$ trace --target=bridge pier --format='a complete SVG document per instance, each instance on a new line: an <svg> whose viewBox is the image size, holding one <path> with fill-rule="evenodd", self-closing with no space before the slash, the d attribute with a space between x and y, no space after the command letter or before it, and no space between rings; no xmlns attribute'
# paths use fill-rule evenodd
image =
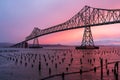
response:
<svg viewBox="0 0 120 80"><path fill-rule="evenodd" d="M17 44L20 46L17 48L23 48L23 43Z"/></svg>
<svg viewBox="0 0 120 80"><path fill-rule="evenodd" d="M39 45L39 41L38 38L34 38L32 47L30 48L43 48Z"/></svg>
<svg viewBox="0 0 120 80"><path fill-rule="evenodd" d="M19 48L21 47L21 43L20 43L16 45L18 49Z"/></svg>
<svg viewBox="0 0 120 80"><path fill-rule="evenodd" d="M87 27L85 27L85 28L82 40L81 46L76 47L76 49L99 49L99 47L94 45L94 42L91 30L91 27L89 26Z"/></svg>
<svg viewBox="0 0 120 80"><path fill-rule="evenodd" d="M22 43L22 48L28 48L28 43L26 41Z"/></svg>

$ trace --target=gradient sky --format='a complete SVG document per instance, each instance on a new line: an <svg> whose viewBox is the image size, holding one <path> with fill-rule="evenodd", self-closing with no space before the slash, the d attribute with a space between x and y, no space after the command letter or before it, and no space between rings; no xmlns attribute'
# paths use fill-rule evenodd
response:
<svg viewBox="0 0 120 80"><path fill-rule="evenodd" d="M0 42L7 42L16 43L21 41L25 39L25 37L29 35L32 31L34 27L37 27L41 29L47 28L64 22L65 21L69 19L82 9L85 5L88 5L94 7L103 8L120 9L120 1L118 0L0 0ZM43 36L39 38L39 42L42 44L68 44L72 45L75 44L80 44L81 42L82 37L84 29L75 29L77 30L63 31L65 32L54 33L49 35ZM92 31L94 39L95 42L96 40L96 44L119 44L120 42L120 24L116 24L112 25L92 27Z"/></svg>

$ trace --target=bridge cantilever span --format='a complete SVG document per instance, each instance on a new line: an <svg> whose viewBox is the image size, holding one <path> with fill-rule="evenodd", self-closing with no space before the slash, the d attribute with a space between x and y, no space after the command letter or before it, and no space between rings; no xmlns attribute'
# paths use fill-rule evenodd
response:
<svg viewBox="0 0 120 80"><path fill-rule="evenodd" d="M77 14L65 22L52 27L46 28L47 29L42 29L42 30L38 28L34 28L34 29L30 35L26 37L25 41L28 41L34 39L38 37L52 33L63 31L68 30L80 28L85 28L85 32L84 33L82 42L82 46L94 46L94 42L92 37L91 28L93 26L106 25L111 24L120 23L120 9L107 9L95 8L88 6L86 6L80 10ZM90 36L86 36L87 33Z"/></svg>
<svg viewBox="0 0 120 80"><path fill-rule="evenodd" d="M86 27L89 26L93 26L104 25L109 24L120 23L120 9L114 9L116 10L110 9L106 9L94 8L87 6L86 5L83 9L70 19L67 21L61 24L48 28L41 30L40 31L37 35L31 36L33 35L28 35L30 36L26 37L26 41L29 40L34 39L36 37L42 36L48 34L61 31L73 29Z"/></svg>

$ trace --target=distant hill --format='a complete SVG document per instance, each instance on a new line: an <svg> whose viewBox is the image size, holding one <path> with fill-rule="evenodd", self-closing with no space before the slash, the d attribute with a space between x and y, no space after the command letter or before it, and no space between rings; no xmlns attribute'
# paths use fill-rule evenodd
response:
<svg viewBox="0 0 120 80"><path fill-rule="evenodd" d="M120 41L118 40L102 40L100 41L95 41L95 44L99 45L103 45L116 46L120 46Z"/></svg>
<svg viewBox="0 0 120 80"><path fill-rule="evenodd" d="M4 43L0 43L0 48L3 48L8 47L14 44L12 43L2 42Z"/></svg>
<svg viewBox="0 0 120 80"><path fill-rule="evenodd" d="M40 44L41 47L66 47L66 45L56 44ZM32 45L33 44L29 44L30 48Z"/></svg>
<svg viewBox="0 0 120 80"><path fill-rule="evenodd" d="M65 47L67 45L55 44L40 44L41 47ZM14 43L9 43L5 42L1 43L3 42L0 43L0 48L3 48L8 47L14 45ZM29 46L32 46L32 44L29 44Z"/></svg>
<svg viewBox="0 0 120 80"><path fill-rule="evenodd" d="M95 45L103 46L107 45L105 46L120 46L120 40L102 40L98 41L95 41ZM69 47L80 46L80 44L78 42L79 45L69 45L55 44L40 44L41 47ZM0 48L8 47L14 45L14 43L4 42L0 42ZM29 44L30 48L32 45L33 44Z"/></svg>

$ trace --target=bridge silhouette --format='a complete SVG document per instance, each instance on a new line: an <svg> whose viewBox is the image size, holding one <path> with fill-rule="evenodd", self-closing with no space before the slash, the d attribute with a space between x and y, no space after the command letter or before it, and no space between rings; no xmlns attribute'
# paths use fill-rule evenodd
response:
<svg viewBox="0 0 120 80"><path fill-rule="evenodd" d="M27 41L32 40L33 40L33 47L39 47L39 44L38 37L53 33L63 31L74 29L81 28L85 28L84 31L83 37L82 40L81 45L78 47L76 48L89 49L99 48L95 46L92 34L91 27L96 26L104 25L113 24L120 23L120 9L107 9L95 8L88 6L83 7L76 15L75 15L71 18L65 22L51 27L44 29L40 29L36 27L33 30L30 35L25 38L25 40L10 47L23 48L27 48L28 46L28 45Z"/></svg>

